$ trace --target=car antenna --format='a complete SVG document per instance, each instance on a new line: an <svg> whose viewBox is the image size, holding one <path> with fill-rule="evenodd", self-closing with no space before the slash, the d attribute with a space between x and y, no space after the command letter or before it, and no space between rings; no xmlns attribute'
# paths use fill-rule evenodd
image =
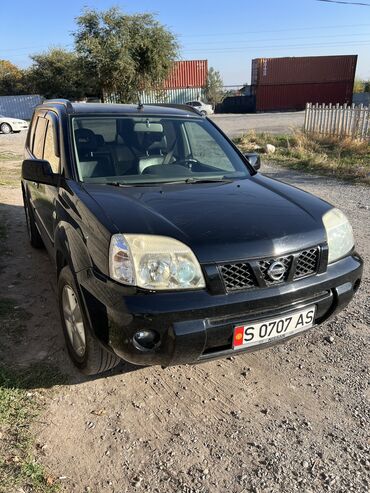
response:
<svg viewBox="0 0 370 493"><path fill-rule="evenodd" d="M143 103L141 101L140 95L138 95L138 104L137 108L138 110L142 110L144 107Z"/></svg>

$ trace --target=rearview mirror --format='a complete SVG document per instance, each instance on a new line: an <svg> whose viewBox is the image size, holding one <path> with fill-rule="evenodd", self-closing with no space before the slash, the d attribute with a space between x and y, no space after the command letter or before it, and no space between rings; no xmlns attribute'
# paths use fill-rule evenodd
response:
<svg viewBox="0 0 370 493"><path fill-rule="evenodd" d="M134 131L137 132L142 132L149 133L147 132L154 133L163 133L163 125L160 123L153 123L148 121L146 122L141 122L135 123L134 127Z"/></svg>
<svg viewBox="0 0 370 493"><path fill-rule="evenodd" d="M249 163L256 171L260 169L261 166L261 162L260 157L258 153L245 153L244 156L248 161Z"/></svg>
<svg viewBox="0 0 370 493"><path fill-rule="evenodd" d="M56 187L59 175L53 173L50 163L48 161L39 159L25 159L22 164L22 178L26 180L38 183L51 185Z"/></svg>

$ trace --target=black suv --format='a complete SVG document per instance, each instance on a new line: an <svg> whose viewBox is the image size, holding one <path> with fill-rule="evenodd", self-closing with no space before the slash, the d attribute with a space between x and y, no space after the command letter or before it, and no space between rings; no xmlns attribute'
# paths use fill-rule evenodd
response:
<svg viewBox="0 0 370 493"><path fill-rule="evenodd" d="M28 134L22 172L22 188L29 235L33 247L46 247L56 267L60 313L68 350L76 366L86 373L97 373L113 367L121 358L137 365L159 364L163 366L204 361L259 348L287 339L326 320L349 302L361 282L362 260L355 252L351 226L341 211L307 193L257 173L260 161L256 155L243 155L214 123L191 108L155 105L72 104L66 100L47 101L35 110Z"/></svg>

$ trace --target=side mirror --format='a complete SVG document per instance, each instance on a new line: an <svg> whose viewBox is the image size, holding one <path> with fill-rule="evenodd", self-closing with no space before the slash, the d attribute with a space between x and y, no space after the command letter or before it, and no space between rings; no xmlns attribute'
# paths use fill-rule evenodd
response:
<svg viewBox="0 0 370 493"><path fill-rule="evenodd" d="M244 156L247 159L249 163L256 171L260 169L261 165L260 155L257 153L245 153Z"/></svg>
<svg viewBox="0 0 370 493"><path fill-rule="evenodd" d="M22 178L26 180L38 183L51 185L56 187L59 175L53 173L50 163L48 161L39 159L25 159L22 164Z"/></svg>

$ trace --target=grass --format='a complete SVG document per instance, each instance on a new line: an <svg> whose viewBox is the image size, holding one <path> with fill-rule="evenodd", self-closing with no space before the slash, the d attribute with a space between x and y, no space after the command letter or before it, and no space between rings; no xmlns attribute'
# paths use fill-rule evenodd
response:
<svg viewBox="0 0 370 493"><path fill-rule="evenodd" d="M9 353L11 344L15 344L20 334L24 320L27 316L26 312L18 307L14 300L6 298L0 298L0 444L0 493L24 492L43 493L54 493L59 489L56 482L35 459L33 454L34 446L34 441L30 428L45 404L45 398L48 391L44 389L64 382L64 377L56 370L46 365L38 363L23 369L15 368L5 365L2 351ZM6 240L6 228L0 219L0 253L4 251L4 244Z"/></svg>
<svg viewBox="0 0 370 493"><path fill-rule="evenodd" d="M0 169L0 186L4 186L15 187L20 186L21 171L21 167L20 167L17 162L17 165L10 167L11 166L7 166L4 168ZM1 157L0 159L0 165L1 163Z"/></svg>
<svg viewBox="0 0 370 493"><path fill-rule="evenodd" d="M0 366L0 493L8 493L20 487L25 491L29 491L41 493L54 493L59 489L56 482L33 457L33 439L30 429L30 425L37 416L43 405L45 390L29 390L34 388L59 384L62 380L58 372L44 365L38 364L21 371Z"/></svg>
<svg viewBox="0 0 370 493"><path fill-rule="evenodd" d="M10 151L0 151L0 161L20 161L22 158L22 156L18 154L14 153Z"/></svg>
<svg viewBox="0 0 370 493"><path fill-rule="evenodd" d="M297 131L290 135L273 135L265 133L258 133L252 131L233 140L243 152L265 152L265 144L273 144L276 148L275 153L269 155L269 160L288 167L321 173L346 179L350 179L370 184L370 142L353 139L305 134L301 131Z"/></svg>
<svg viewBox="0 0 370 493"><path fill-rule="evenodd" d="M15 187L19 186L20 182L21 172L21 164L22 156L16 154L9 151L0 151L0 186L4 186Z"/></svg>

